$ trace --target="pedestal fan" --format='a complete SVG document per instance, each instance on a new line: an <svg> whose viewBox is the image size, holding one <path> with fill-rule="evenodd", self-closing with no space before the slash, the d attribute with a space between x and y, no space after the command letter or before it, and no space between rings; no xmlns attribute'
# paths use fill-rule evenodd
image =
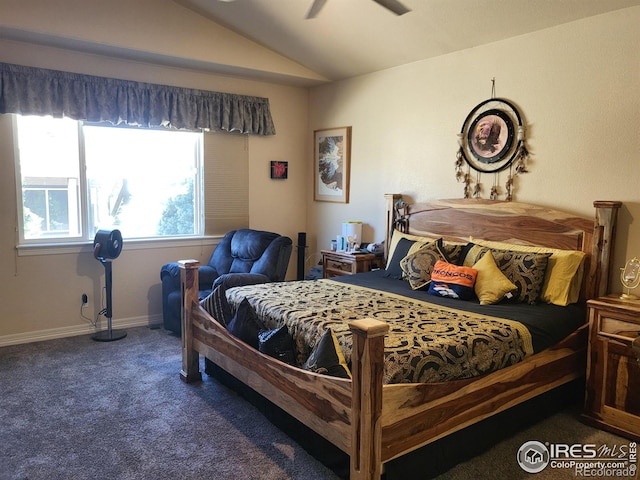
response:
<svg viewBox="0 0 640 480"><path fill-rule="evenodd" d="M117 258L120 254L122 249L122 236L120 231L116 229L114 230L99 230L94 237L93 252L95 258L103 264L105 271L106 307L104 311L104 315L107 319L107 330L96 333L92 338L97 341L107 342L121 339L127 336L126 330L112 330L112 260Z"/></svg>

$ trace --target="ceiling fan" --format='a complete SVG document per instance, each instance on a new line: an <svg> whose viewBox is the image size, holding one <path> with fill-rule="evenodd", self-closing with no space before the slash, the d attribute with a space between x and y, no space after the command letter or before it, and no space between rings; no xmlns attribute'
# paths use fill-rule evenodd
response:
<svg viewBox="0 0 640 480"><path fill-rule="evenodd" d="M404 5L398 0L373 0L373 1L386 8L397 15L402 15L411 11L411 10ZM307 19L315 18L318 14L325 4L327 0L314 0L306 16Z"/></svg>

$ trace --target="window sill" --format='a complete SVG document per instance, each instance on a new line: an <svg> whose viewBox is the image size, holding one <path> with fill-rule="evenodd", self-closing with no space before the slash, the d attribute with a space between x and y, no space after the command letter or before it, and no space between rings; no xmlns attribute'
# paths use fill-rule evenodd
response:
<svg viewBox="0 0 640 480"><path fill-rule="evenodd" d="M201 237L185 237L165 239L130 239L123 240L123 251L151 249L170 248L201 246L212 246L218 244L222 236L205 236ZM61 254L77 254L82 253L93 254L93 242L87 241L85 242L55 243L23 244L16 247L18 256L48 255Z"/></svg>

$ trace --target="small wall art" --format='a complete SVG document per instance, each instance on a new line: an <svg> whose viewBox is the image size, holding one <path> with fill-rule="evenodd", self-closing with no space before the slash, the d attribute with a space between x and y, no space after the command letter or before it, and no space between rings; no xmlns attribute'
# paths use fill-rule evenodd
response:
<svg viewBox="0 0 640 480"><path fill-rule="evenodd" d="M288 162L284 161L270 161L270 177L273 179L288 179Z"/></svg>

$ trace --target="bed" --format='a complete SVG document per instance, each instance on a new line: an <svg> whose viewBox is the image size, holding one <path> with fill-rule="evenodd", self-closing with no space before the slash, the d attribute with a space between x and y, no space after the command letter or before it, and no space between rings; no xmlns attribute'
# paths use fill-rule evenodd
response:
<svg viewBox="0 0 640 480"><path fill-rule="evenodd" d="M608 293L608 282L619 202L594 201L595 217L588 219L549 208L527 204L476 199L444 200L412 204L398 194L386 194L385 199L385 255L388 271L401 237L416 242L420 236L428 246L437 241L448 246L475 244L496 253L495 246L515 245L582 252L580 281L572 294L577 301L566 307L579 309L577 324L550 344L538 341L538 348L514 359L511 352L505 356L511 360L489 369L445 381L413 382L410 377L392 379L385 370L385 338L393 339L389 323L367 316L367 310L352 309L351 316L364 312L364 318L349 318L348 353L351 378L340 378L316 373L283 362L259 351L231 334L226 327L203 308L198 297L197 260L180 260L182 288L182 379L187 383L201 381L199 355L202 355L309 427L350 456L350 479L377 479L389 461L584 376L588 327L583 308L585 301ZM350 281L330 282L333 287L343 283L347 288L375 290L368 283L373 274L354 275L353 281L366 283L353 288ZM306 282L322 288L326 281ZM234 288L226 292L232 301ZM394 292L392 298L403 297L402 293ZM401 285L407 280L395 280Z"/></svg>

